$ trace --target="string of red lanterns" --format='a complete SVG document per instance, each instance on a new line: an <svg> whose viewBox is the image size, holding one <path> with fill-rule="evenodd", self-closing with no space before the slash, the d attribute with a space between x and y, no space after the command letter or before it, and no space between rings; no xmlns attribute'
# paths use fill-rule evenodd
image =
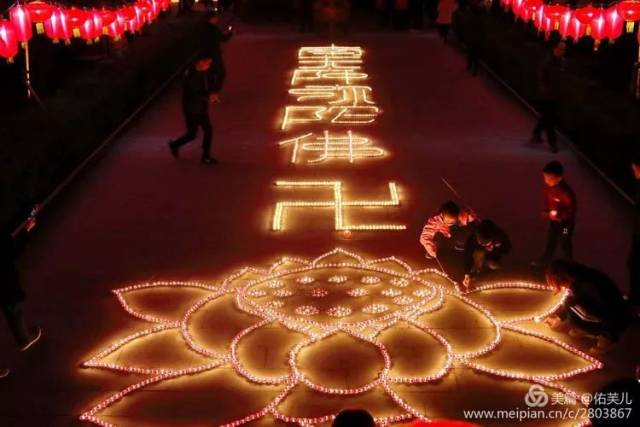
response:
<svg viewBox="0 0 640 427"><path fill-rule="evenodd" d="M9 9L9 19L0 19L0 56L10 61L19 51L20 45L25 46L33 36L34 26L37 33L46 35L56 43L62 40L69 45L72 38L81 38L90 44L104 35L117 41L127 31L134 33L140 31L144 25L151 23L157 18L161 11L167 10L170 5L170 0L138 0L134 4L120 7L116 9L81 8L60 6L53 3L38 0L27 3L18 3Z"/></svg>
<svg viewBox="0 0 640 427"><path fill-rule="evenodd" d="M541 0L499 0L506 10L511 10L516 15L516 19L521 19L526 22L532 21L536 28L547 36L553 31L557 31L563 38L576 41L582 37L589 36L594 40L596 49L603 40L608 39L613 42L622 35L626 26L626 31L630 33L635 31L636 22L640 21L640 0L624 0L607 7L603 6L595 7L591 5L584 6L574 9L567 5L550 3L546 4ZM640 31L637 37L640 43Z"/></svg>

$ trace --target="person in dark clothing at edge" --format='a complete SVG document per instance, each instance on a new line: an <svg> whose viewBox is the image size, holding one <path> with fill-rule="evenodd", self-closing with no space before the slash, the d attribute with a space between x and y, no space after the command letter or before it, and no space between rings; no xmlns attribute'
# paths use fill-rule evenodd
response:
<svg viewBox="0 0 640 427"><path fill-rule="evenodd" d="M560 249L561 257L569 260L573 258L573 238L577 205L575 194L564 178L564 168L560 162L552 161L543 168L544 190L544 204L543 217L549 220L549 224L546 247L544 253L540 259L530 264L535 267L543 267L547 265L553 260L558 248Z"/></svg>
<svg viewBox="0 0 640 427"><path fill-rule="evenodd" d="M210 155L213 132L209 114L209 102L219 102L217 95L219 88L219 82L216 75L210 73L212 60L207 51L199 54L193 65L186 71L183 80L183 87L182 108L187 129L185 134L175 140L168 142L171 153L175 158L179 158L179 151L180 147L196 139L198 127L202 128L203 133L202 146L202 155L201 160L203 164L214 164L218 161Z"/></svg>
<svg viewBox="0 0 640 427"><path fill-rule="evenodd" d="M630 282L629 285L629 301L633 308L636 314L640 314L640 150L632 155L631 166L635 182L634 206L632 222L633 222L631 250L628 262Z"/></svg>
<svg viewBox="0 0 640 427"><path fill-rule="evenodd" d="M599 354L607 351L613 343L617 342L629 321L629 313L627 304L615 282L604 273L572 261L556 260L549 265L546 270L546 280L548 285L560 291L565 289L569 291L569 296L556 313L546 318L545 323L555 329L566 323L571 327L569 332L571 336L578 337L595 338L596 344L590 349L590 353Z"/></svg>
<svg viewBox="0 0 640 427"><path fill-rule="evenodd" d="M469 287L473 278L488 271L494 271L501 268L500 262L503 256L509 253L511 249L511 243L506 233L491 220L482 220L476 225L474 230L467 240L464 253L465 263L465 275L463 281L464 287Z"/></svg>
<svg viewBox="0 0 640 427"><path fill-rule="evenodd" d="M481 0L470 0L467 6L470 17L470 29L466 47L467 51L467 70L470 71L473 76L477 76L479 68L479 58L480 44L478 39L483 33L484 14L486 9L485 1Z"/></svg>
<svg viewBox="0 0 640 427"><path fill-rule="evenodd" d="M540 66L538 81L538 91L540 110L540 116L536 125L533 130L533 134L531 140L532 143L542 143L542 131L546 133L548 143L552 152L554 153L558 152L556 129L555 129L558 111L558 93L559 89L558 80L559 74L564 71L566 61L565 57L567 46L564 41L560 41L555 45L551 54L547 56Z"/></svg>
<svg viewBox="0 0 640 427"><path fill-rule="evenodd" d="M224 30L220 29L219 24L220 17L218 13L214 12L208 12L206 28L204 38L204 53L212 59L211 71L217 76L218 84L218 91L222 90L227 74L223 56L223 52L221 44L228 41L233 36L231 24Z"/></svg>
<svg viewBox="0 0 640 427"><path fill-rule="evenodd" d="M5 231L0 234L0 303L4 317L16 343L21 351L26 351L41 338L41 328L28 328L24 318L23 307L26 295L20 284L20 277L16 263L19 253L26 244L28 234L36 224L35 215L32 215L21 233L14 239L10 232ZM7 377L11 371L7 368L0 367L0 378Z"/></svg>

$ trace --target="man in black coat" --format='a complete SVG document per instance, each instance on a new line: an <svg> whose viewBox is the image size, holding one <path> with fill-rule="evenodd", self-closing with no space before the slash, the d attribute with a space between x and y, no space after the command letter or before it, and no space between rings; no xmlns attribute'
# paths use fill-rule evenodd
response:
<svg viewBox="0 0 640 427"><path fill-rule="evenodd" d="M212 60L207 52L202 52L193 64L185 73L183 80L182 108L187 129L185 134L175 140L169 142L169 147L172 155L178 159L180 147L196 139L198 127L202 128L203 134L201 160L203 164L214 164L218 162L210 153L213 135L213 131L209 115L209 102L219 102L218 93L220 86L220 80L218 75L211 72Z"/></svg>
<svg viewBox="0 0 640 427"><path fill-rule="evenodd" d="M636 152L632 158L631 164L633 173L635 180L635 191L633 216L632 247L628 262L630 277L629 301L636 312L640 312L640 152Z"/></svg>
<svg viewBox="0 0 640 427"><path fill-rule="evenodd" d="M219 15L215 12L209 12L207 15L207 21L204 39L204 53L213 60L211 68L213 73L217 76L218 82L218 90L222 89L226 76L226 68L224 62L222 47L221 45L229 40L233 36L231 24L222 30L219 25Z"/></svg>
<svg viewBox="0 0 640 427"><path fill-rule="evenodd" d="M485 272L497 270L501 268L500 262L504 255L508 254L511 249L511 243L506 233L491 220L482 220L476 225L474 230L467 240L464 253L465 261L465 276L463 282L464 287L468 287L471 283L472 278Z"/></svg>
<svg viewBox="0 0 640 427"><path fill-rule="evenodd" d="M0 237L0 307L16 343L23 352L40 339L41 333L40 327L32 329L27 326L24 318L23 307L26 295L20 284L19 274L16 263L19 252L26 243L27 234L35 225L35 218L31 217L28 222L26 228L14 239L10 232L1 232ZM0 378L6 377L10 371L5 368L0 368Z"/></svg>

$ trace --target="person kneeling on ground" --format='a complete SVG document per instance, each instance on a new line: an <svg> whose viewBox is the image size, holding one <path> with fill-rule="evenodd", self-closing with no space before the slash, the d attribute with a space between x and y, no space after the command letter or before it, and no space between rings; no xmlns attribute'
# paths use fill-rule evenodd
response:
<svg viewBox="0 0 640 427"><path fill-rule="evenodd" d="M465 227L477 220L476 214L471 210L467 208L460 208L454 201L448 201L442 205L436 215L428 219L421 233L419 240L426 251L426 258L431 259L437 257L438 247L435 241L437 235L441 235L447 238L451 238L452 227L457 226Z"/></svg>
<svg viewBox="0 0 640 427"><path fill-rule="evenodd" d="M565 322L569 324L570 328L569 334L575 337L587 337L596 339L596 345L589 349L591 353L598 354L606 352L614 343L618 341L627 324L629 317L627 304L618 288L611 278L599 271L571 261L557 260L550 264L546 270L546 283L559 291L565 289L569 290L569 296L559 311L545 319L545 323L555 329Z"/></svg>
<svg viewBox="0 0 640 427"><path fill-rule="evenodd" d="M500 262L503 256L507 254L511 249L511 243L506 233L491 220L482 220L475 228L474 232L469 237L465 246L465 274L463 282L465 287L469 287L473 278L487 271L493 271L501 268Z"/></svg>

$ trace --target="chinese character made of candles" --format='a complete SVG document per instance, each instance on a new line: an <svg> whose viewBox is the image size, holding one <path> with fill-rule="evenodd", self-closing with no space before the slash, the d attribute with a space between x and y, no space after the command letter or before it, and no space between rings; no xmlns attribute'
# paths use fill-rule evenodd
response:
<svg viewBox="0 0 640 427"><path fill-rule="evenodd" d="M400 201L397 186L394 182L388 183L389 199L385 200L348 200L344 198L342 183L341 181L278 181L274 184L279 187L296 188L326 188L333 191L333 198L328 200L313 201L293 200L277 202L273 217L272 226L273 230L279 231L284 229L284 218L286 208L332 208L334 212L334 229L340 231L371 231L394 230L405 230L407 226L399 224L347 224L344 218L344 212L346 208L351 208L358 207L362 208L385 207L400 206Z"/></svg>

